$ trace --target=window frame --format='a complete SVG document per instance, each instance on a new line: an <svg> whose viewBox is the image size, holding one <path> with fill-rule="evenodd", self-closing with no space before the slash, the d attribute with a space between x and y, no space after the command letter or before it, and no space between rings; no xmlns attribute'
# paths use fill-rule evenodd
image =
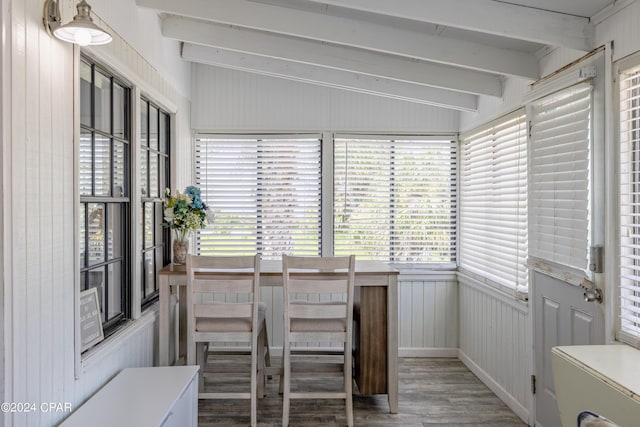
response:
<svg viewBox="0 0 640 427"><path fill-rule="evenodd" d="M104 285L103 292L99 292L105 336L109 336L119 328L122 323L131 317L132 285L130 277L131 267L131 206L132 190L131 183L132 135L133 125L132 108L133 88L131 84L106 68L99 62L83 54L79 60L79 67L89 67L91 75L91 82L89 98L90 124L84 123L81 118L79 125L79 135L89 132L91 147L91 189L90 194L83 194L81 185L78 192L79 226L79 291L92 287L91 272L102 270L102 282L97 286ZM122 223L119 232L120 256L110 257L108 244L104 245L104 261L91 264L89 252L91 237L89 220L98 218L100 210L95 211L96 215L89 214L88 208L92 205L104 205L101 217L103 236L107 234L107 225L109 221L109 205L119 206L119 218ZM96 173L95 146L96 134L109 142L109 195L96 195ZM109 131L96 128L95 93L96 71L109 80ZM120 263L120 285L118 290L120 303L119 312L108 318L110 296L113 292L109 287L111 278L107 272L108 267ZM123 188L124 192L117 196L113 194L116 187L114 181L114 143L122 143L124 148L123 152L124 158L122 166ZM122 103L123 109L122 116L125 135L119 136L114 133L114 83L124 89ZM81 183L83 169L81 161L78 166L78 178ZM79 113L82 118L82 89L80 89ZM79 155L82 151L82 136L77 146Z"/></svg>
<svg viewBox="0 0 640 427"><path fill-rule="evenodd" d="M324 142L321 133L254 134L244 133L233 134L197 133L195 138L194 161L195 184L200 187L203 199L217 219L204 230L198 230L195 237L197 253L231 255L260 253L264 259L279 257L282 253L304 255L321 255L323 248L323 235L322 210L324 182L323 163ZM292 251L281 250L281 252L270 250L265 253L261 250L265 247L264 231L263 224L265 217L261 212L261 196L269 183L262 185L264 176L260 166L266 158L269 166L269 155L276 153L278 145L296 144L308 140L310 148L301 150L299 158L312 165L301 170L315 175L307 176L307 180L318 183L314 191L305 190L294 194L304 196L295 201L296 208L304 207L313 201L312 197L317 197L317 220L314 220L313 215L303 215L307 226L317 225L315 249L308 245L301 245ZM231 145L240 153L242 165L233 163L241 172L236 176L238 180L255 178L256 192L256 205L251 207L236 205L236 202L220 194L216 195L227 208L221 213L212 198L218 190L207 184L208 175L200 173L204 169L198 165L212 155L206 152L209 145L214 153L216 143ZM215 241L215 229L218 222L228 215L247 216L238 223L241 227L235 234L255 239L253 247L242 245L237 237L219 240L231 248L227 251L211 252L204 245L205 236L210 235ZM256 145L255 159L250 158L251 152L241 147L243 142ZM259 147L264 143L268 157L261 158ZM289 186L281 186L286 190L295 191L294 181L288 181ZM255 176L248 172L252 166L254 159L256 163ZM238 190L249 191L249 184L238 186ZM219 186L228 191L234 184ZM255 209L255 225L250 210L251 208ZM251 225L256 227L254 232L247 231ZM265 199L276 205L278 200ZM293 215L282 214L288 219ZM279 168L275 168L274 172L281 172ZM310 197L308 201L303 201L304 197ZM317 169L314 164L308 162L317 162ZM298 155L292 158L298 161ZM317 157L313 157L313 153L317 153ZM211 166L216 165L213 160ZM296 175L300 174L296 168Z"/></svg>
<svg viewBox="0 0 640 427"><path fill-rule="evenodd" d="M311 134L315 139L316 135L321 140L320 157L321 167L320 171L321 179L321 202L319 207L320 221L319 240L320 254L327 256L334 254L334 151L336 135L330 132L324 132L320 134ZM437 135L394 134L395 139L405 140L411 138L431 140L447 141L456 157L450 162L451 168L447 173L454 186L457 181L457 137L451 134ZM396 264L400 268L405 270L417 271L422 268L445 270L455 270L455 246L452 261L441 263L405 264ZM223 138L235 139L269 137L274 137L274 135L261 135L245 133L221 134L202 132L196 134L196 147L198 138L218 139ZM457 211L457 197L454 191L451 197L452 209L449 213L455 216ZM215 204L208 199L202 187L204 201L210 205L215 213ZM197 176L199 158L195 153L194 158L194 169ZM455 221L451 225L452 234L457 238L457 227ZM385 134L369 135L378 139L391 137ZM279 136L290 138L301 135L293 133ZM196 178L196 184L202 186ZM196 249L199 251L199 243ZM301 137L310 136L305 134Z"/></svg>
<svg viewBox="0 0 640 427"><path fill-rule="evenodd" d="M636 100L634 111L638 116L624 121L622 107L624 86L622 81L625 75L636 74L631 78L637 80L638 84L634 85L637 91L640 84L640 54L633 54L616 62L614 68L614 97L616 116L615 154L617 171L616 189L617 203L615 227L612 231L616 237L615 283L614 290L615 300L614 309L615 339L640 349L640 302L632 303L636 310L626 310L625 306L630 299L628 294L634 294L637 299L640 295L640 279L634 280L626 274L624 270L640 270L640 261L636 259L631 266L624 260L640 254L640 240L637 236L633 238L628 238L629 228L640 228L640 208L634 205L640 202L639 196L631 189L627 192L622 191L624 187L634 186L637 191L639 187L640 180L637 176L640 172L640 143L638 137L640 133L640 101ZM623 143L628 140L622 133L635 134L636 138L630 138L630 143L636 145L628 151L634 158L630 160L631 164L626 165L629 169L625 168ZM625 316L627 322L635 324L635 330L625 324ZM637 221L625 221L625 217L635 217ZM634 251L629 258L629 249ZM636 179L628 177L636 174Z"/></svg>
<svg viewBox="0 0 640 427"><path fill-rule="evenodd" d="M147 308L159 298L159 271L170 262L171 249L170 245L171 239L170 229L163 227L164 189L170 186L171 178L171 115L147 96L142 96L137 101L139 106L140 126L139 130L140 140L139 170L137 172L140 176L140 198L139 205L140 213L141 255L140 287L141 297L140 305L143 310ZM151 194L151 169L150 164L152 156L157 156L158 161L164 163L164 176L161 176L162 168L158 167L157 173L158 183L157 194ZM145 232L146 208L147 203L151 205L151 229L153 244L146 246ZM151 147L151 111L155 111L155 117L157 133L155 147ZM156 267L149 271L147 267L146 256L150 251L155 254L152 264ZM161 125L164 116L164 130ZM146 166L142 167L142 162L146 162ZM148 286L151 279L152 287ZM145 109L147 114L142 115ZM143 178L142 172L146 172Z"/></svg>
<svg viewBox="0 0 640 427"><path fill-rule="evenodd" d="M452 270L456 269L457 255L456 250L459 238L457 229L458 211L458 163L459 157L457 136L450 134L439 135L435 134L374 134L338 133L333 135L334 161L332 165L332 185L335 185L336 175L335 158L336 140L357 140L379 142L381 146L387 144L397 148L389 148L389 164L391 176L389 190L393 201L397 196L397 176L396 172L403 166L394 164L399 152L412 143L418 143L435 144L442 143L442 147L448 144L449 151L448 170L445 175L449 177L449 201L450 205L448 227L443 223L439 225L450 230L449 253L449 260L429 261L424 260L416 261L401 260L397 250L401 236L393 232L394 224L391 218L389 225L390 230L389 253L389 259L378 259L384 262L388 262L404 271L417 271L422 268L444 270L448 269ZM331 219L333 240L333 253L336 253L336 223L335 214L337 192L334 188L333 200L330 201L332 208L333 215ZM439 149L445 151L444 147Z"/></svg>

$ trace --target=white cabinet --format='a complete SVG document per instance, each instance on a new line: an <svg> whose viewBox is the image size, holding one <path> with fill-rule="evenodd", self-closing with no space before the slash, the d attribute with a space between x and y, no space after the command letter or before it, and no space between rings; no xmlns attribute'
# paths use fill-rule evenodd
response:
<svg viewBox="0 0 640 427"><path fill-rule="evenodd" d="M198 366L193 366L129 368L122 371L66 419L60 426L65 427L102 427L125 426L148 427L197 427L198 409Z"/></svg>
<svg viewBox="0 0 640 427"><path fill-rule="evenodd" d="M583 411L591 411L623 427L639 426L640 420L640 351L625 345L592 345L590 346L571 346L553 347L552 352L553 373L557 399L563 427L576 427L578 414Z"/></svg>

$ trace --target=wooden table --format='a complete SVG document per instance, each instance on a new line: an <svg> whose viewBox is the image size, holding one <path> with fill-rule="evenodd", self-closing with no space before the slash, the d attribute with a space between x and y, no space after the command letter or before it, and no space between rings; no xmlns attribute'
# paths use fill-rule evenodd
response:
<svg viewBox="0 0 640 427"><path fill-rule="evenodd" d="M354 317L356 324L354 329L355 377L361 395L387 394L391 413L397 413L398 407L398 298L397 283L398 271L392 268L385 263L376 261L357 261L355 277L355 302L356 306ZM160 311L159 326L159 365L164 366L169 365L170 335L170 312L172 296L176 296L180 305L181 318L185 312L186 266L170 264L161 270L159 276ZM261 266L261 286L283 286L281 261L263 260ZM186 322L180 322L179 333L184 338ZM185 350L179 348L175 354L180 354Z"/></svg>

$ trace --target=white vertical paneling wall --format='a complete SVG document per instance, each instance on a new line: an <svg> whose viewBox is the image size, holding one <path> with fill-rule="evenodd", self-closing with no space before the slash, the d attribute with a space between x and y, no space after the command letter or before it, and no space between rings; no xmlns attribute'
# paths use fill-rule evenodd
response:
<svg viewBox="0 0 640 427"><path fill-rule="evenodd" d="M192 127L199 131L317 131L322 130L386 132L458 132L458 112L451 110L319 86L277 78L194 63L192 80L193 88L193 101Z"/></svg>
<svg viewBox="0 0 640 427"><path fill-rule="evenodd" d="M513 296L506 294L476 280L459 274L458 278L459 288L459 319L460 323L459 358L518 415L524 420L528 421L531 395L530 388L531 356L532 348L530 336L529 314L527 304L523 302L515 300Z"/></svg>
<svg viewBox="0 0 640 427"><path fill-rule="evenodd" d="M400 275L398 284L399 300L399 356L404 357L456 357L458 344L458 285L454 272L448 274Z"/></svg>
<svg viewBox="0 0 640 427"><path fill-rule="evenodd" d="M8 145L3 142L10 139L10 133L5 123L9 118L8 103L5 103L5 93L8 93L9 85L8 53L5 47L6 40L3 37L2 48L0 51L0 351L2 355L0 358L0 398L4 403L6 399L5 372L6 361L5 358L5 348L6 344L5 335L5 289L8 285L5 279L4 241L5 219L6 193L4 172L5 174L5 160L8 156ZM9 10L7 0L0 0L0 34L6 34L7 23L3 17L7 15ZM0 415L0 427L5 427L4 417Z"/></svg>
<svg viewBox="0 0 640 427"><path fill-rule="evenodd" d="M74 409L124 367L151 365L154 359L156 314L152 309L97 347L80 365L80 371L76 372L76 347L74 342L77 275L76 269L77 243L75 180L74 137L78 125L74 118L74 93L78 77L74 65L75 55L73 46L51 38L42 25L43 0L2 0L3 45L2 50L2 220L2 267L3 365L3 402L35 403L35 410L30 412L2 413L2 425L15 427L48 426L57 424L69 412L40 410L43 403L69 403ZM189 101L179 94L165 78L131 46L113 32L115 42L94 52L117 60L117 64L105 63L125 74L131 72L133 79L146 82L146 87L174 106L176 115L177 141L191 147ZM184 176L177 178L180 183L188 183L191 167L191 148L177 153L176 164ZM62 0L63 15L68 17L77 0ZM132 286L140 287L137 277Z"/></svg>
<svg viewBox="0 0 640 427"><path fill-rule="evenodd" d="M447 273L416 275L400 275L398 287L399 297L399 356L404 357L456 357L458 344L458 287L455 272ZM261 289L261 299L268 306L266 316L270 345L275 348L277 353L282 348L283 330L283 297L281 288L272 287Z"/></svg>

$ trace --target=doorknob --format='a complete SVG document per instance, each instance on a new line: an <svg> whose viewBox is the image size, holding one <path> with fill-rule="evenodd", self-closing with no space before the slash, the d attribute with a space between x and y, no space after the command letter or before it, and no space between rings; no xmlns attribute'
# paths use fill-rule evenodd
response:
<svg viewBox="0 0 640 427"><path fill-rule="evenodd" d="M597 288L593 287L595 288L590 288L585 291L584 294L584 298L586 302L593 302L602 303L603 299L603 297L601 289Z"/></svg>
<svg viewBox="0 0 640 427"><path fill-rule="evenodd" d="M584 300L587 302L592 302L603 303L603 294L601 289L596 287L594 283L590 280L584 279L580 285L580 287L584 289Z"/></svg>

